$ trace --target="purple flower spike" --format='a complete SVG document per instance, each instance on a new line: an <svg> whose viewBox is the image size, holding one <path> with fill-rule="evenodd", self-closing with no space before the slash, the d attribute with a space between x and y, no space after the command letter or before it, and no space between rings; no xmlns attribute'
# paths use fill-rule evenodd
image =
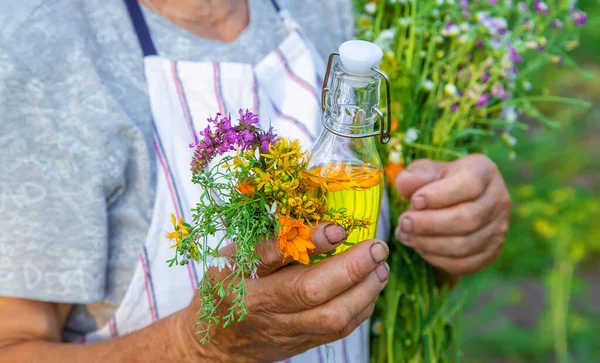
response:
<svg viewBox="0 0 600 363"><path fill-rule="evenodd" d="M476 103L476 107L480 107L485 106L487 105L490 99L489 95L487 93L483 93L479 98L477 102Z"/></svg>
<svg viewBox="0 0 600 363"><path fill-rule="evenodd" d="M258 119L258 115L255 114L247 109L245 111L241 109L239 110L240 120L240 124L243 125L254 125L258 124L259 120Z"/></svg>
<svg viewBox="0 0 600 363"><path fill-rule="evenodd" d="M534 8L536 12L545 14L549 13L549 8L547 4L540 0L536 0L534 3Z"/></svg>
<svg viewBox="0 0 600 363"><path fill-rule="evenodd" d="M563 29L564 26L562 22L558 19L554 19L551 24L554 29Z"/></svg>
<svg viewBox="0 0 600 363"><path fill-rule="evenodd" d="M244 151L258 147L263 140L259 140L259 135L260 129L255 125L259 123L258 116L247 110L239 110L240 117L238 125L233 126L230 118L217 113L214 119L209 117L208 124L204 130L199 132L201 139L196 138L195 142L189 146L195 149L191 166L191 170L196 173L203 169L218 155L223 155L238 148ZM275 136L269 131L268 141L275 140ZM210 128L212 124L215 128Z"/></svg>
<svg viewBox="0 0 600 363"><path fill-rule="evenodd" d="M522 62L523 60L519 55L516 50L515 48L510 45L508 45L508 51L509 59L514 62L517 63Z"/></svg>
<svg viewBox="0 0 600 363"><path fill-rule="evenodd" d="M459 5L462 9L466 9L467 8L469 4L468 0L460 0Z"/></svg>
<svg viewBox="0 0 600 363"><path fill-rule="evenodd" d="M270 145L274 145L279 139L273 132L273 128L271 126L268 131L266 133L262 133L259 135L259 139L260 145L262 149L265 153L269 151L269 147Z"/></svg>
<svg viewBox="0 0 600 363"><path fill-rule="evenodd" d="M195 149L199 144L199 140L197 136L195 134L194 137L194 142L189 144L189 148Z"/></svg>
<svg viewBox="0 0 600 363"><path fill-rule="evenodd" d="M578 9L573 9L571 12L572 17L575 24L581 26L585 25L587 21L587 14L584 12Z"/></svg>
<svg viewBox="0 0 600 363"><path fill-rule="evenodd" d="M451 107L451 111L454 113L457 111L458 107L458 105L457 104L453 104Z"/></svg>
<svg viewBox="0 0 600 363"><path fill-rule="evenodd" d="M498 2L498 0L488 0L488 3L493 6L494 4L495 6Z"/></svg>

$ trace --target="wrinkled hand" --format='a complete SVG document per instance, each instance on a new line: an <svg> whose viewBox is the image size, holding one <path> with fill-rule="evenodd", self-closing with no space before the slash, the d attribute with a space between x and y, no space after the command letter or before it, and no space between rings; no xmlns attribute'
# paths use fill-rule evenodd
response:
<svg viewBox="0 0 600 363"><path fill-rule="evenodd" d="M210 342L205 345L200 344L191 327L196 318L195 314L199 309L200 299L196 296L189 306L186 319L190 328L190 333L206 361L215 362L270 362L285 359L303 352L311 348L338 340L348 335L372 314L377 297L386 284L390 270L385 262L388 255L387 244L377 241L366 241L356 245L342 253L324 260L312 266L296 265L285 266L275 238L257 245L257 250L261 258L261 265L258 272L259 278L247 282L248 305L249 313L242 322L232 324L225 329L215 326L211 328ZM313 234L316 249L313 253L324 253L337 247L345 238L344 230L336 225L323 223L316 228ZM233 256L236 248L233 244L219 251L223 256ZM209 272L223 278L231 271L218 271L212 268ZM221 313L225 312L230 304L223 304Z"/></svg>
<svg viewBox="0 0 600 363"><path fill-rule="evenodd" d="M482 155L469 155L453 162L436 162L429 160L419 160L412 163L397 176L396 187L401 195L411 201L411 209L402 214L399 218L396 236L404 244L415 249L423 258L434 266L454 276L475 273L493 262L501 252L508 228L511 202L505 183L495 164L488 158Z"/></svg>

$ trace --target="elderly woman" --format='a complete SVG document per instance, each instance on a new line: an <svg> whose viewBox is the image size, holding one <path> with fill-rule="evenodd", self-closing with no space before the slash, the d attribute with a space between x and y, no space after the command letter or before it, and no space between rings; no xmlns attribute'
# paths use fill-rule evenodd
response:
<svg viewBox="0 0 600 363"><path fill-rule="evenodd" d="M185 215L191 206L187 145L205 124L206 115L250 107L258 112L265 125L270 121L280 132L310 143L320 125L318 91L324 70L323 57L352 35L351 0L142 0L24 0L0 4L0 144L2 148L0 188L0 362L262 362L284 360L295 362L368 362L368 330L362 328L388 278L387 247L382 241L367 241L313 266L284 266L279 249L271 239L260 244L260 277L248 283L249 316L225 329L213 328L208 343L200 345L193 326L200 301L194 292L201 266L167 268L164 234L169 228L169 212ZM470 156L448 164L423 160L410 165L396 180L398 190L412 201L413 209L401 216L397 237L451 277L477 271L496 259L504 242L510 202L504 183L493 163L483 156ZM322 223L313 233L317 252L330 251L345 239L343 228ZM233 254L234 243L221 253Z"/></svg>

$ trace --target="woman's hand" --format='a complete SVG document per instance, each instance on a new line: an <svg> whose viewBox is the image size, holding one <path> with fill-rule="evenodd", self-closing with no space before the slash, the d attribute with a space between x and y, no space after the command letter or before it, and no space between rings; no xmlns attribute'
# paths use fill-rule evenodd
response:
<svg viewBox="0 0 600 363"><path fill-rule="evenodd" d="M182 322L189 328L190 344L197 344L199 356L211 362L270 362L284 359L301 353L311 348L338 340L348 335L372 314L377 297L386 284L389 272L385 261L388 255L387 244L377 241L366 241L356 245L344 252L311 266L297 265L285 266L275 238L259 244L257 248L261 258L261 267L258 272L259 278L247 282L248 303L249 313L242 322L232 324L225 329L215 326L211 327L210 342L204 345L198 343L199 336L193 332L193 323L197 320L196 313L200 308L200 299L195 297L187 310L187 315ZM327 252L337 247L345 238L344 229L334 224L321 224L314 232L315 253ZM232 256L236 248L231 244L220 251L221 255ZM223 279L231 272L212 269L211 273ZM228 300L219 313L223 314L230 305Z"/></svg>
<svg viewBox="0 0 600 363"><path fill-rule="evenodd" d="M436 162L429 160L419 160L412 163L397 176L396 187L401 195L411 201L412 209L402 214L399 218L396 236L402 243L415 249L423 258L434 266L454 276L458 276L477 272L493 262L501 252L508 229L511 201L505 183L495 164L488 158L482 155L469 155L453 162Z"/></svg>

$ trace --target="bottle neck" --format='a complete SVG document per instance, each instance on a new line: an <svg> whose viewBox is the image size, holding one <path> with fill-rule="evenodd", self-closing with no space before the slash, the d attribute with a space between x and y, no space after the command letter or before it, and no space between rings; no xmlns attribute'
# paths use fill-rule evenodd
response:
<svg viewBox="0 0 600 363"><path fill-rule="evenodd" d="M380 98L380 87L381 77L377 74L365 76L356 76L346 73L337 63L332 70L332 76L330 84L330 90L326 98L326 103L322 121L324 126L332 132L341 136L347 135L349 137L358 138L362 135L371 134L374 130L378 115L375 110L379 104Z"/></svg>

